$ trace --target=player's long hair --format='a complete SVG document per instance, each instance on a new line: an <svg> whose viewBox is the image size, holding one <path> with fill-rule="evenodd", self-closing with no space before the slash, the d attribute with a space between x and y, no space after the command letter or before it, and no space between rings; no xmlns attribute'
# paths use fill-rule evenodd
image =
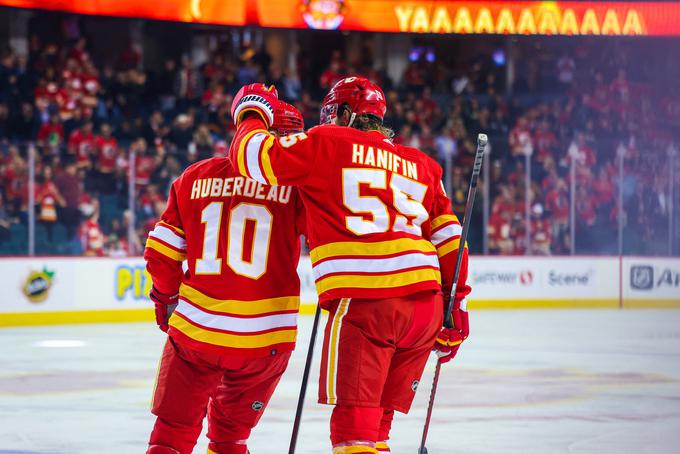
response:
<svg viewBox="0 0 680 454"><path fill-rule="evenodd" d="M364 131L369 131L374 130L379 132L389 139L393 138L395 134L393 130L388 127L384 125L380 119L372 115L368 114L360 114L362 115L357 115L352 124L352 127Z"/></svg>

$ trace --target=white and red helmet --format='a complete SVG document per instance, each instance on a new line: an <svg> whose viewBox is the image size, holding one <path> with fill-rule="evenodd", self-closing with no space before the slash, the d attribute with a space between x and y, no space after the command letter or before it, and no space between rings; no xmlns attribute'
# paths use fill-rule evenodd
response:
<svg viewBox="0 0 680 454"><path fill-rule="evenodd" d="M277 134L282 135L292 134L304 131L304 120L302 115L298 109L292 105L283 101L279 100L274 113L274 121L271 129L275 130Z"/></svg>
<svg viewBox="0 0 680 454"><path fill-rule="evenodd" d="M384 93L380 87L366 78L362 77L349 77L338 81L324 98L320 114L320 124L327 124L333 122L341 106L345 103L351 112L350 127L353 122L356 115L366 114L375 116L381 120L383 119L386 111L386 102Z"/></svg>

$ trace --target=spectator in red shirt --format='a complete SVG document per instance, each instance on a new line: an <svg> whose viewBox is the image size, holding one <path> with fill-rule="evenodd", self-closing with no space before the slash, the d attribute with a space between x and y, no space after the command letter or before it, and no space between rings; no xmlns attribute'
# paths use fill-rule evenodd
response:
<svg viewBox="0 0 680 454"><path fill-rule="evenodd" d="M104 236L98 221L98 214L96 208L90 204L86 204L81 207L81 211L85 219L81 224L78 230L78 237L80 241L84 256L104 256Z"/></svg>
<svg viewBox="0 0 680 454"><path fill-rule="evenodd" d="M557 141L555 134L549 129L549 125L547 121L544 121L540 123L538 128L533 137L534 142L537 153L536 160L539 162L543 162L554 155L553 147L556 145Z"/></svg>
<svg viewBox="0 0 680 454"><path fill-rule="evenodd" d="M66 121L73 118L76 114L76 112L80 107L82 85L79 79L73 79L68 84L65 89L60 89L56 96L56 101L59 108L59 114L62 120Z"/></svg>
<svg viewBox="0 0 680 454"><path fill-rule="evenodd" d="M152 218L156 215L155 210L156 202L163 202L163 197L159 194L158 187L153 184L149 184L143 194L140 198L139 205L142 212L146 215L144 216Z"/></svg>
<svg viewBox="0 0 680 454"><path fill-rule="evenodd" d="M91 161L95 148L95 139L93 133L93 126L91 122L87 120L82 126L71 133L68 143L68 153L75 157L77 168L88 169L92 168L92 161Z"/></svg>
<svg viewBox="0 0 680 454"><path fill-rule="evenodd" d="M223 140L218 140L220 141L215 142L213 149L213 157L218 157L223 158L228 156L228 146L227 142Z"/></svg>
<svg viewBox="0 0 680 454"><path fill-rule="evenodd" d="M586 143L585 136L582 132L578 132L575 138L570 145L565 158L566 164L567 166L571 165L572 158L578 166L585 167L590 167L594 166L596 162L595 153Z"/></svg>
<svg viewBox="0 0 680 454"><path fill-rule="evenodd" d="M81 37L70 50L68 57L78 63L83 64L91 59L87 51L87 43L86 39Z"/></svg>
<svg viewBox="0 0 680 454"><path fill-rule="evenodd" d="M64 138L64 130L58 115L52 114L49 119L49 122L42 124L38 132L37 140L38 146L45 147L53 152L57 150L63 142Z"/></svg>
<svg viewBox="0 0 680 454"><path fill-rule="evenodd" d="M527 155L531 155L533 152L533 147L531 133L528 124L527 118L523 116L519 118L515 127L510 131L509 142L512 155L517 158L523 158Z"/></svg>
<svg viewBox="0 0 680 454"><path fill-rule="evenodd" d="M611 203L613 202L614 190L614 186L609 176L605 167L601 167L598 172L598 177L591 183L592 191L591 197L598 209L602 208L608 213L611 207Z"/></svg>
<svg viewBox="0 0 680 454"><path fill-rule="evenodd" d="M96 107L98 100L98 96L101 88L98 76L98 71L90 61L84 65L84 70L80 77L82 84L82 104L87 107L92 108Z"/></svg>
<svg viewBox="0 0 680 454"><path fill-rule="evenodd" d="M552 228L549 220L544 217L543 205L537 203L532 207L531 228L531 253L538 255L551 255L552 237Z"/></svg>
<svg viewBox="0 0 680 454"><path fill-rule="evenodd" d="M436 101L432 97L432 90L428 85L423 91L421 99L422 103L423 114L427 121L431 121L437 114L439 110L439 106Z"/></svg>
<svg viewBox="0 0 680 454"><path fill-rule="evenodd" d="M497 253L503 255L510 255L513 251L513 241L511 236L512 220L512 216L511 212L500 210L493 213L490 218L488 227L489 243L490 249L493 253Z"/></svg>
<svg viewBox="0 0 680 454"><path fill-rule="evenodd" d="M37 183L35 191L35 202L38 207L38 221L46 227L48 240L52 242L53 236L53 228L56 223L58 218L57 213L57 206L64 207L65 201L53 180L53 175L51 167L45 167L42 175L37 179Z"/></svg>
<svg viewBox="0 0 680 454"><path fill-rule="evenodd" d="M224 91L224 86L219 83L215 82L210 85L210 87L204 91L201 100L201 104L208 109L209 112L215 112L226 103L227 97Z"/></svg>
<svg viewBox="0 0 680 454"><path fill-rule="evenodd" d="M139 138L132 146L136 152L135 167L135 183L138 190L139 190L150 183L151 176L156 168L156 159L153 155L153 148L150 153L146 142L143 138Z"/></svg>
<svg viewBox="0 0 680 454"><path fill-rule="evenodd" d="M109 194L115 191L115 174L118 155L118 145L117 141L111 134L111 128L109 124L105 123L100 126L100 134L95 139L94 144L94 148L97 159L98 183L98 188L101 194Z"/></svg>
<svg viewBox="0 0 680 454"><path fill-rule="evenodd" d="M515 204L514 200L513 195L510 189L507 185L502 185L499 189L499 194L493 202L492 207L492 214L498 214L502 212L514 213L515 209Z"/></svg>

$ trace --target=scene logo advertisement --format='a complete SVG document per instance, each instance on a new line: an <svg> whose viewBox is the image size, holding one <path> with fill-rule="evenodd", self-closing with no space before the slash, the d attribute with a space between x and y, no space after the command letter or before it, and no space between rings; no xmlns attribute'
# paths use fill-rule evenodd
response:
<svg viewBox="0 0 680 454"><path fill-rule="evenodd" d="M547 282L550 287L586 287L592 283L595 271L592 269L587 269L583 271L573 272L567 272L551 269L547 275Z"/></svg>
<svg viewBox="0 0 680 454"><path fill-rule="evenodd" d="M22 292L30 303L38 303L43 302L48 298L50 290L54 282L55 272L45 267L40 271L30 271L22 286Z"/></svg>

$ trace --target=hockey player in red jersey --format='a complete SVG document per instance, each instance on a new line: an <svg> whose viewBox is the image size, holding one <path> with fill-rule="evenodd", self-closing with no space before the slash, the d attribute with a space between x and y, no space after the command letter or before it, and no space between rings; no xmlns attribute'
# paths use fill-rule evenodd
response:
<svg viewBox="0 0 680 454"><path fill-rule="evenodd" d="M468 253L464 253L459 280L455 288L454 329L442 329L443 299L448 299L453 287L452 276L462 228L442 187L442 168L418 149L393 144L390 131L381 124L386 108L383 91L366 79L352 76L337 83L324 99L320 126L279 139L268 133L277 100L276 89L258 84L243 87L233 100L232 114L238 127L229 152L240 173L264 184L296 185L308 215L307 230L313 270L321 305L330 312L325 332L319 387L319 402L333 405L330 434L334 454L389 452L387 443L394 410L408 412L430 351L435 347L442 363L451 359L469 332L464 298L471 290L466 284Z"/></svg>
<svg viewBox="0 0 680 454"><path fill-rule="evenodd" d="M153 281L150 297L155 302L157 324L169 334L160 363L151 411L157 416L147 453L160 454L190 454L201 431L204 417L208 417L209 454L247 454L247 438L261 416L286 366L295 344L300 287L296 269L300 252L299 237L304 228L303 209L296 190L289 186L266 185L238 174L229 158L212 158L190 166L172 185L166 210L148 238L144 255ZM296 109L281 102L273 126L292 132L302 129L302 117ZM186 259L187 269L183 272L182 263Z"/></svg>

